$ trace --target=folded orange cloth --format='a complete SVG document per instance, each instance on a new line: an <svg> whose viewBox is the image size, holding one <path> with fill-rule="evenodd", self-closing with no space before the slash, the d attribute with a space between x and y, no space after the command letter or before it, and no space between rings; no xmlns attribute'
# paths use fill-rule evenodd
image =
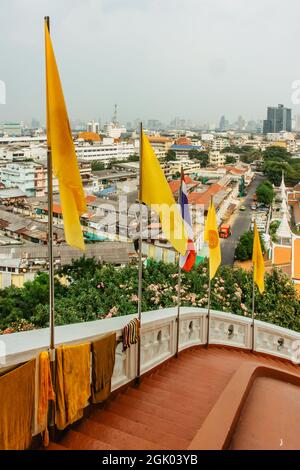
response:
<svg viewBox="0 0 300 470"><path fill-rule="evenodd" d="M36 360L34 359L20 366L15 369L0 376L0 450L22 450L26 449L30 446L32 438L32 425L34 409L35 393L35 376Z"/></svg>

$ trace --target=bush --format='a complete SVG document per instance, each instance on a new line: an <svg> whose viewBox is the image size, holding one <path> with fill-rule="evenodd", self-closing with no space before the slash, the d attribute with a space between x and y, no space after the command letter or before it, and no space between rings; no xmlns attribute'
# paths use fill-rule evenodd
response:
<svg viewBox="0 0 300 470"><path fill-rule="evenodd" d="M126 266L122 268L116 268L110 265L103 265L96 261L83 258L64 268L57 274L58 279L68 278L69 286L62 286L56 279L55 300L55 321L57 325L76 323L117 316L137 313L138 270L136 266ZM47 274L40 274L34 281L19 289L12 287L0 290L0 330L7 333L27 329L46 327L49 323L48 288ZM300 331L300 305L293 283L280 271L274 270L271 274L267 274L265 279L266 291L264 295L256 294L256 318L289 328ZM214 309L251 317L252 288L252 274L241 269L228 266L221 266L212 282L212 290L211 305ZM168 307L177 306L177 291L178 269L176 265L150 261L143 273L143 289L142 310L145 311ZM181 301L183 306L207 307L208 293L208 263L203 263L188 273L182 272L182 282ZM31 292L30 303L28 296Z"/></svg>

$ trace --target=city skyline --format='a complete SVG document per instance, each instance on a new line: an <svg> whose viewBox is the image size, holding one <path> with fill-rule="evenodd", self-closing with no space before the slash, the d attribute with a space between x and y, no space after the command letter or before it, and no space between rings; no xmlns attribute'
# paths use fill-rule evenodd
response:
<svg viewBox="0 0 300 470"><path fill-rule="evenodd" d="M228 1L216 0L199 4L196 0L178 1L144 1L94 0L57 2L29 0L26 5L17 0L3 0L0 24L0 37L2 48L2 65L0 79L5 82L7 95L6 104L0 106L0 120L30 120L34 117L43 123L45 119L43 16L47 14L51 16L51 32L60 70L70 117L86 121L101 116L103 121L110 121L115 101L119 104L120 121L126 123L139 117L143 120L154 119L169 123L176 115L197 122L207 121L218 124L223 113L231 122L241 114L247 120L264 119L266 106L283 103L297 114L298 108L292 105L292 83L299 78L299 68L296 63L290 61L290 57L297 54L298 27L297 20L300 7L296 1L291 1L290 9L282 10L278 1L266 0L245 5L234 0ZM272 36L272 45L266 57L263 45L266 35ZM274 34L281 27L281 35Z"/></svg>

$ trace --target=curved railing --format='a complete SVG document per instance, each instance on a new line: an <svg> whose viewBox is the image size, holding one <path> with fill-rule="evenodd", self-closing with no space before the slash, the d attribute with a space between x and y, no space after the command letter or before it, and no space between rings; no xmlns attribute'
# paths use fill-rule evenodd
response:
<svg viewBox="0 0 300 470"><path fill-rule="evenodd" d="M171 308L142 313L141 346L141 372L145 373L175 355L176 350L177 322L177 308ZM40 352L49 348L49 328L0 336L0 370L21 363L38 356ZM210 343L248 349L252 349L252 322L249 318L218 311L211 311L210 328ZM254 336L254 350L261 353L266 353L296 362L297 352L300 347L300 333L259 321L255 321ZM56 327L55 332L56 345L63 344L73 344L91 341L110 332L116 332L119 339L122 334L122 329L135 315L131 315L109 319ZM180 321L179 351L193 346L206 344L208 322L206 309L198 308L182 307ZM136 375L137 365L137 346L135 345L123 352L121 341L116 348L116 360L112 383L112 390L116 390L134 379ZM39 432L36 426L35 433Z"/></svg>

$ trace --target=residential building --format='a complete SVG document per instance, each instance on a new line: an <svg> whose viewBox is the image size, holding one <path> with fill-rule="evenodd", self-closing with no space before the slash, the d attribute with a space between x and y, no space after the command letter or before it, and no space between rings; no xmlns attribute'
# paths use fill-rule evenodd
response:
<svg viewBox="0 0 300 470"><path fill-rule="evenodd" d="M24 192L28 197L35 196L42 196L45 194L46 184L46 170L43 165L29 162L22 162L18 163L10 163L0 167L0 181L4 184L6 188L18 188Z"/></svg>
<svg viewBox="0 0 300 470"><path fill-rule="evenodd" d="M211 151L209 154L209 163L214 166L220 166L224 165L226 161L226 157L225 154L215 150L216 151Z"/></svg>

